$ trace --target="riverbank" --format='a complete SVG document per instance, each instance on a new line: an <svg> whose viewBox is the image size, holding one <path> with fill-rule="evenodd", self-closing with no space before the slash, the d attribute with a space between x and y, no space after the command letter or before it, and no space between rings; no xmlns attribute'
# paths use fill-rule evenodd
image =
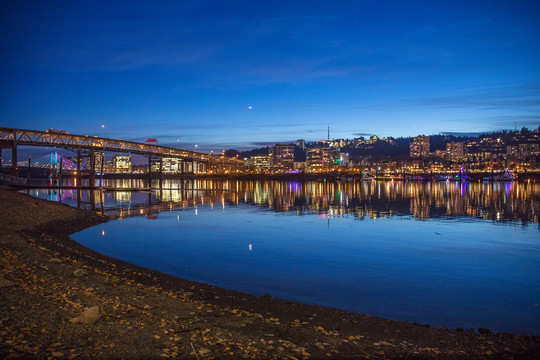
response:
<svg viewBox="0 0 540 360"><path fill-rule="evenodd" d="M310 181L333 182L386 181L407 182L423 182L462 181L454 178L447 179L443 176L452 176L457 174L450 172L443 174L434 174L430 172L417 173L413 174L399 173L392 176L372 174L368 176L363 173L340 171L330 171L322 173L311 173L307 172L259 174L255 173L225 174L161 173L155 172L150 174L146 173L108 173L95 177L96 181L100 181L123 180L130 180L142 182L142 188L150 188L152 181L165 180L181 181L183 183L189 183L196 180L201 181ZM60 181L64 185L58 186L58 179L49 179L49 170L45 171L32 173L27 186L24 182L16 185L22 188L48 188L52 186L60 188L75 188L76 176L64 174ZM495 182L506 181L498 177L504 172L483 171L485 172L470 172L467 182ZM515 172L517 182L533 182L540 181L540 171ZM98 188L102 185L89 186L90 178L87 174L82 179L87 188ZM26 169L20 169L18 176L21 182L26 181ZM158 181L156 187L160 186Z"/></svg>
<svg viewBox="0 0 540 360"><path fill-rule="evenodd" d="M473 330L436 328L414 323L393 321L365 315L273 299L269 296L258 297L184 280L107 257L81 246L69 238L69 234L108 220L95 214L23 195L0 187L0 353L1 357L48 358L151 358L172 357L198 359L223 358L305 358L382 359L386 358L429 359L479 358L536 359L540 358L540 338L523 335L494 333L486 329Z"/></svg>

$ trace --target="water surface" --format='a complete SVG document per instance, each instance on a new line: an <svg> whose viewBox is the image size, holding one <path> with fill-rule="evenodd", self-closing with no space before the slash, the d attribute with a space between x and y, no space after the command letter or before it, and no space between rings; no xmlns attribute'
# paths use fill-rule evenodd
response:
<svg viewBox="0 0 540 360"><path fill-rule="evenodd" d="M162 189L149 192L101 192L92 194L88 192L34 193L42 197L49 196L78 207L90 207L119 219L76 233L73 238L86 246L113 257L185 278L258 295L266 293L277 297L392 318L452 327L487 327L495 330L540 334L540 237L538 219L540 189L533 183L416 183L362 182L356 183L195 181L181 184L171 181Z"/></svg>

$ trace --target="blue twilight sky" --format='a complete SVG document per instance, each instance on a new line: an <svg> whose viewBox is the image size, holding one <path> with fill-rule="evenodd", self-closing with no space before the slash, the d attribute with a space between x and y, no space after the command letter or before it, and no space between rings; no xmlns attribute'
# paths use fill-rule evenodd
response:
<svg viewBox="0 0 540 360"><path fill-rule="evenodd" d="M383 0L331 1L131 1L1 1L0 9L0 126L35 129L64 129L72 133L140 140L155 136L159 143L206 151L233 148L252 148L269 143L326 138L329 124L332 139L374 135L395 137L450 132L479 132L513 128L516 120L518 127L536 128L540 123L540 1L387 1Z"/></svg>

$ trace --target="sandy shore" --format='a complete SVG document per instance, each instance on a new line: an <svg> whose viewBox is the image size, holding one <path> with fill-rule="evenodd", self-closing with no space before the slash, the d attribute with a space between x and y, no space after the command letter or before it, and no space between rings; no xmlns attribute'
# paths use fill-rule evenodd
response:
<svg viewBox="0 0 540 360"><path fill-rule="evenodd" d="M228 358L353 359L480 359L540 359L540 338L525 335L494 333L486 329L474 330L435 328L415 323L392 321L371 316L273 299L269 296L257 297L181 279L155 271L142 268L99 254L80 245L69 238L69 234L108 220L92 213L41 200L0 187L0 357L5 358L161 358L172 357L195 359Z"/></svg>

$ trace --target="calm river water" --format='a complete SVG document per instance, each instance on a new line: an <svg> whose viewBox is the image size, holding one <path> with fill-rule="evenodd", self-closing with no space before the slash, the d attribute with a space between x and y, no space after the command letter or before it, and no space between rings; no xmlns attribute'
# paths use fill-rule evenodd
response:
<svg viewBox="0 0 540 360"><path fill-rule="evenodd" d="M145 192L110 191L106 192L33 190L32 195L104 213L117 220L90 228L73 235L74 239L86 246L107 255L184 278L258 295L269 294L275 297L322 305L401 320L409 320L439 326L471 328L484 327L498 330L540 335L540 183L443 182L412 183L396 182L360 182L342 183L275 181L197 181L164 181L163 188ZM132 181L111 181L105 186L136 187L140 183Z"/></svg>

